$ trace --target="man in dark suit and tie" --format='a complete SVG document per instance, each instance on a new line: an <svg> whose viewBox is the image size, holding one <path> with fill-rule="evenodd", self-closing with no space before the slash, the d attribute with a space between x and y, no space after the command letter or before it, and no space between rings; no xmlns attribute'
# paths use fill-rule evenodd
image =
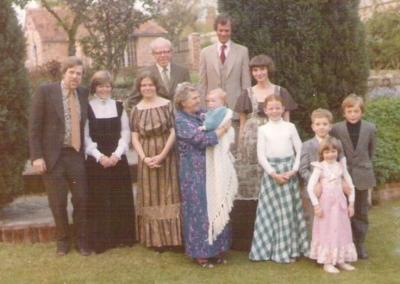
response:
<svg viewBox="0 0 400 284"><path fill-rule="evenodd" d="M70 234L67 210L67 199L68 191L72 191L73 217L78 233L79 252L85 256L90 254L87 241L87 183L84 162L84 128L87 116L88 98L88 91L80 87L82 76L84 71L82 61L76 57L68 57L62 64L61 70L63 75L61 82L40 86L32 100L29 124L29 138L30 154L34 169L42 175L44 183L48 196L49 205L52 212L56 227L57 245L57 255L62 256L67 254L70 247L69 240Z"/></svg>

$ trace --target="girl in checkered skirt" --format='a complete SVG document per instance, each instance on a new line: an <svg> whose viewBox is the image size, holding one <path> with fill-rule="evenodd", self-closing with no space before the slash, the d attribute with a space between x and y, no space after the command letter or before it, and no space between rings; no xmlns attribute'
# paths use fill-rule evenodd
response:
<svg viewBox="0 0 400 284"><path fill-rule="evenodd" d="M254 261L270 260L280 263L288 263L293 262L302 255L308 255L309 249L309 244L304 216L297 175L300 161L301 141L294 124L283 120L284 107L280 96L272 95L266 98L264 105L264 111L268 118L268 123L258 128L257 149L258 160L264 171L262 178L252 244L249 258Z"/></svg>

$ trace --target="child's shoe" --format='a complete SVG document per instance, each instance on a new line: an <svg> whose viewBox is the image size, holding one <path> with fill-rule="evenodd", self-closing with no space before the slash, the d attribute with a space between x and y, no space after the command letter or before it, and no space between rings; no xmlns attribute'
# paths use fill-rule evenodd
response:
<svg viewBox="0 0 400 284"><path fill-rule="evenodd" d="M347 263L342 263L337 265L338 268L343 270L346 271L351 271L355 270L355 267Z"/></svg>
<svg viewBox="0 0 400 284"><path fill-rule="evenodd" d="M323 267L324 271L329 272L327 273L336 274L341 272L333 265L331 264L325 264Z"/></svg>

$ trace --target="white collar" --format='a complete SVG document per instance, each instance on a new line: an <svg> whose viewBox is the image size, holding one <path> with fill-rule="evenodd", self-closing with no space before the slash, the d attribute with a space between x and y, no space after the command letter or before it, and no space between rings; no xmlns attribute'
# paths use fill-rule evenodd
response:
<svg viewBox="0 0 400 284"><path fill-rule="evenodd" d="M226 46L226 50L229 49L230 49L232 42L233 41L229 40L224 44ZM219 41L217 41L217 46L219 51L220 51L223 44Z"/></svg>
<svg viewBox="0 0 400 284"><path fill-rule="evenodd" d="M105 99L101 98L95 94L94 95L94 101L96 101L104 105L110 102L111 101L112 101L111 97L109 97Z"/></svg>
<svg viewBox="0 0 400 284"><path fill-rule="evenodd" d="M284 122L283 118L279 118L281 119L275 121L271 120L268 120L269 123L274 124L279 124L283 122Z"/></svg>
<svg viewBox="0 0 400 284"><path fill-rule="evenodd" d="M320 145L321 143L321 142L325 139L329 137L329 135L325 138L321 138L317 135L315 135L315 137L319 143Z"/></svg>

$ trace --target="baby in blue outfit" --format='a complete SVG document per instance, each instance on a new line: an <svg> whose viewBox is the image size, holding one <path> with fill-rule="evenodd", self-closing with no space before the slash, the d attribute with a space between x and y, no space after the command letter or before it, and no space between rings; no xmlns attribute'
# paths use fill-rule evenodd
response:
<svg viewBox="0 0 400 284"><path fill-rule="evenodd" d="M206 131L212 131L218 128L221 124L227 114L228 110L226 106L226 93L222 89L218 88L211 91L207 96L207 101L206 99L208 111L206 112L205 117L204 124L199 129Z"/></svg>

